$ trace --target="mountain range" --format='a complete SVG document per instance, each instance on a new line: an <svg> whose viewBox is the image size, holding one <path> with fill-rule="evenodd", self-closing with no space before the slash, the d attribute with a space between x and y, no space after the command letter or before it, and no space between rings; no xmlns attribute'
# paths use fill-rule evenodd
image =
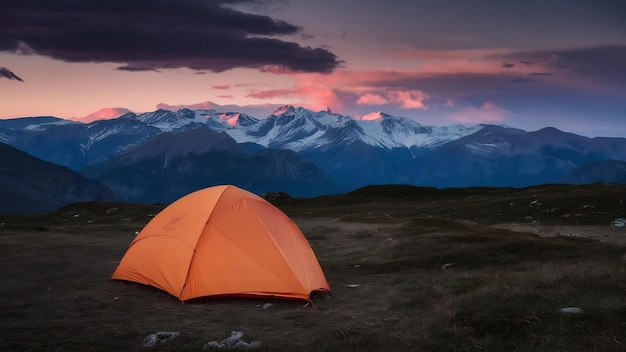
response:
<svg viewBox="0 0 626 352"><path fill-rule="evenodd" d="M34 117L0 120L0 141L46 162L53 163L105 186L120 197L132 202L167 203L195 190L215 184L234 184L257 193L283 191L300 198L348 191L370 184L406 184L438 187L505 186L521 187L549 183L625 182L626 158L626 138L585 137L550 128L530 132L499 125L475 125L425 126L413 120L378 112L361 116L348 116L334 113L329 110L316 112L299 107L285 106L263 119L236 112L222 112L211 109L199 110L181 109L177 111L161 110L141 114L127 113L117 118L84 123L51 117Z"/></svg>

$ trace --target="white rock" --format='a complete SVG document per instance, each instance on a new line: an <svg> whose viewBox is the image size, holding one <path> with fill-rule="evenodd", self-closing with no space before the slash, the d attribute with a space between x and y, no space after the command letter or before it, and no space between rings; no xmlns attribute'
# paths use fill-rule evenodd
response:
<svg viewBox="0 0 626 352"><path fill-rule="evenodd" d="M619 218L612 221L611 226L618 227L622 227L626 226L626 218Z"/></svg>
<svg viewBox="0 0 626 352"><path fill-rule="evenodd" d="M162 331L154 333L153 333L145 337L143 343L143 347L151 347L155 345L157 343L163 343L173 339L180 335L180 333L178 332L173 332Z"/></svg>
<svg viewBox="0 0 626 352"><path fill-rule="evenodd" d="M567 307L565 308L560 309L561 314L562 313L569 314L581 314L584 312L581 308L575 307Z"/></svg>
<svg viewBox="0 0 626 352"><path fill-rule="evenodd" d="M221 349L240 349L244 350L256 348L261 347L261 341L253 341L248 343L240 339L244 335L243 331L231 331L231 336L225 339L220 342L215 341L211 341L204 345L202 349L214 349L212 348Z"/></svg>

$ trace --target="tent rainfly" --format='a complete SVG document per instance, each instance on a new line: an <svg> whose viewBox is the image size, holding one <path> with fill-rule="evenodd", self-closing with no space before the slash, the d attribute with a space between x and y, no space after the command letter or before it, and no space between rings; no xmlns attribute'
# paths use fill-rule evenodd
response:
<svg viewBox="0 0 626 352"><path fill-rule="evenodd" d="M293 222L280 210L259 196L231 185L225 185L206 188L187 195L172 203L155 216L133 240L114 273L113 279L131 281L154 286L171 294L183 301L198 297L213 296L270 296L308 300L312 291L330 291L329 285L314 253L305 237Z"/></svg>

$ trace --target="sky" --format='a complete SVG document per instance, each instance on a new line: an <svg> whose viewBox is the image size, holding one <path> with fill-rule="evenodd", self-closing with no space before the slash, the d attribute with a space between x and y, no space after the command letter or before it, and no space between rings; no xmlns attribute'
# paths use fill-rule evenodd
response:
<svg viewBox="0 0 626 352"><path fill-rule="evenodd" d="M3 0L0 4L0 119L44 115L85 121L115 117L128 110L136 113L185 107L226 109L249 113L258 118L267 117L277 106L286 104L350 115L360 115L379 111L412 119L424 125L477 124L500 124L531 131L549 127L590 137L626 137L626 1L616 0L234 0Z"/></svg>

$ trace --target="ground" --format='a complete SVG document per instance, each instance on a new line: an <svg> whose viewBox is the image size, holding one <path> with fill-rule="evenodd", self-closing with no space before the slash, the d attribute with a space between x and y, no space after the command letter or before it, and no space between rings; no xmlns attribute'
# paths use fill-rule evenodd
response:
<svg viewBox="0 0 626 352"><path fill-rule="evenodd" d="M142 285L110 280L114 269L137 232L164 206L158 205L99 203L75 204L46 215L27 217L0 215L0 297L0 351L140 351L145 336L158 331L180 331L178 338L148 349L154 351L200 351L207 342L227 338L233 330L244 331L243 341L261 341L263 351L626 351L626 227L610 227L612 220L626 216L626 185L599 184L586 186L548 185L523 189L501 188L435 189L404 186L372 186L342 195L305 199L282 199L275 203L298 224L316 253L331 286L331 294L314 294L311 302L273 299L207 298L183 303L163 291ZM560 308L581 307L583 314L562 314Z"/></svg>

